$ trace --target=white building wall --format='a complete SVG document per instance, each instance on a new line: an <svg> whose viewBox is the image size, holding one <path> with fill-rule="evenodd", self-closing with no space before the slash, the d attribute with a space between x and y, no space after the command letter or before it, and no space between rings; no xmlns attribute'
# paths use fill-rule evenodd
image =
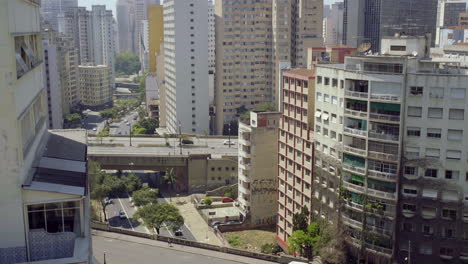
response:
<svg viewBox="0 0 468 264"><path fill-rule="evenodd" d="M178 131L180 123L182 132L199 134L209 130L209 95L208 72L208 42L207 38L208 34L208 9L206 0L174 1L174 0L164 2L164 44L167 96L167 107L168 127L169 131L174 132Z"/></svg>
<svg viewBox="0 0 468 264"><path fill-rule="evenodd" d="M49 118L49 129L63 129L62 95L60 82L58 65L57 60L57 46L44 43L44 59L46 63L44 74L44 85L47 90L47 95Z"/></svg>

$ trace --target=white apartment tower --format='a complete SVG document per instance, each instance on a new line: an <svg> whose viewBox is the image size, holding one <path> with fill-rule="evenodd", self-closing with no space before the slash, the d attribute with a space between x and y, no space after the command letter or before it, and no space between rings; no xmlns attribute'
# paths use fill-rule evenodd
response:
<svg viewBox="0 0 468 264"><path fill-rule="evenodd" d="M42 18L43 18L44 22L50 24L53 31L58 31L58 20L57 18L60 13L65 11L70 8L74 7L78 7L78 0L42 0L40 9Z"/></svg>
<svg viewBox="0 0 468 264"><path fill-rule="evenodd" d="M47 93L43 83L44 67L43 47L40 32L40 22L39 1L0 0L0 106L0 185L0 205L2 224L0 228L0 263L55 263L59 264L78 263L91 263L92 259L91 247L89 197L87 186L86 140L85 131L80 130L62 131L47 131L47 112L46 99Z"/></svg>
<svg viewBox="0 0 468 264"><path fill-rule="evenodd" d="M209 131L208 68L208 8L206 0L192 0L184 1L170 0L164 2L164 42L166 94L167 127L172 134L180 130L185 133L194 133L201 134L205 131Z"/></svg>
<svg viewBox="0 0 468 264"><path fill-rule="evenodd" d="M215 45L216 47L215 38L215 18L214 5L213 0L208 0L208 65L210 73L215 71Z"/></svg>

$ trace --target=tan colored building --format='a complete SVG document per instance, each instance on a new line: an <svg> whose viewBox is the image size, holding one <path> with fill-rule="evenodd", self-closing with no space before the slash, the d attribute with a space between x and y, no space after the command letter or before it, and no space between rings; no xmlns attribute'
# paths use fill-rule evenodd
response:
<svg viewBox="0 0 468 264"><path fill-rule="evenodd" d="M156 55L160 53L160 48L164 38L163 25L163 5L148 5L148 19L149 41L149 72L156 72L157 63L156 62Z"/></svg>
<svg viewBox="0 0 468 264"><path fill-rule="evenodd" d="M305 206L310 210L312 205L312 185L313 163L313 137L314 115L313 111L314 107L315 82L314 71L306 69L298 69L283 73L283 113L279 123L278 168L278 207L277 238L279 245L285 248L287 239L292 233L292 218L295 213L300 212L301 208Z"/></svg>
<svg viewBox="0 0 468 264"><path fill-rule="evenodd" d="M82 102L83 106L94 107L99 107L103 106L112 102L112 90L110 78L111 78L111 72L109 67L105 65L99 65L95 66L91 65L81 65L78 67L79 75L79 84Z"/></svg>
<svg viewBox="0 0 468 264"><path fill-rule="evenodd" d="M216 90L215 94L216 114L216 134L222 134L224 125L233 121L237 121L237 111L241 106L251 110L256 104L267 102L277 102L277 84L279 77L276 73L280 62L290 62L292 67L303 66L306 60L305 47L322 45L322 25L323 1L305 0L296 1L290 0L284 1L270 0L253 3L252 1L243 2L223 0L215 2L216 40Z"/></svg>
<svg viewBox="0 0 468 264"><path fill-rule="evenodd" d="M468 13L460 13L459 16L459 24L457 25L462 26L468 26Z"/></svg>
<svg viewBox="0 0 468 264"><path fill-rule="evenodd" d="M277 112L250 112L250 120L239 123L239 166L238 175L239 181L238 194L239 208L243 217L250 227L274 224L276 222L277 206L277 167L273 165L277 163L278 133L278 126L281 113Z"/></svg>

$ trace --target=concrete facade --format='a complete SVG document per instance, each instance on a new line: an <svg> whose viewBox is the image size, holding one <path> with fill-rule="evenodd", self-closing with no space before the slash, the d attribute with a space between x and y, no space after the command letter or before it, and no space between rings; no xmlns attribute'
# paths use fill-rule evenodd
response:
<svg viewBox="0 0 468 264"><path fill-rule="evenodd" d="M192 133L201 134L205 131L209 131L209 104L208 97L209 93L208 76L208 18L208 9L206 0L199 0L181 1L172 0L164 2L164 47L166 102L166 122L167 128L172 134L180 130L184 133Z"/></svg>
<svg viewBox="0 0 468 264"><path fill-rule="evenodd" d="M323 1L302 0L298 1L279 1L275 0L259 1L237 1L223 0L215 2L216 48L216 78L215 82L216 128L215 134L222 134L224 126L230 122L237 122L237 109L243 106L249 110L253 108L258 104L268 102L277 102L278 77L277 70L280 62L290 62L293 68L304 65L306 58L306 46L322 46L322 23ZM247 18L249 22L242 22Z"/></svg>
<svg viewBox="0 0 468 264"><path fill-rule="evenodd" d="M71 195L65 193L69 188L59 184L53 185L46 179L38 180L38 176L44 176L43 172L56 165L55 169L68 176L63 167L64 161L58 157L60 153L53 153L57 159L53 165L43 157L52 154L46 151L54 148L49 144L53 134L47 132L47 109L46 92L43 79L44 72L42 43L40 32L40 15L38 1L14 1L0 0L0 55L2 59L0 63L0 130L2 136L0 140L0 168L0 209L4 212L1 217L3 224L0 231L0 255L0 263L33 263L40 260L47 262L55 258L54 263L87 263L91 260L89 222L89 203L85 194ZM73 209L81 210L80 215L74 211L73 216L83 217L78 221L67 219L67 224L76 223L83 232L72 232L62 229L58 231L58 225L53 223L55 212L50 212L50 218L44 218L45 211L39 210L45 203L66 201L74 201ZM33 219L33 207L37 208L42 217ZM49 226L49 233L46 233L45 221ZM87 176L80 171L80 180ZM79 168L87 167L81 161ZM79 252L73 250L78 248L84 249ZM76 246L70 249L71 242ZM55 241L58 245L52 246ZM64 256L73 258L65 259Z"/></svg>
<svg viewBox="0 0 468 264"><path fill-rule="evenodd" d="M79 77L79 86L81 95L82 103L85 106L96 108L112 103L111 71L108 66L104 65L99 65L95 66L91 65L81 65L78 67Z"/></svg>
<svg viewBox="0 0 468 264"><path fill-rule="evenodd" d="M277 164L278 134L278 126L281 113L275 112L251 112L249 123L240 122L238 139L239 143L239 149L238 194L239 207L245 219L249 219L250 227L275 224L277 212L277 168L271 164Z"/></svg>
<svg viewBox="0 0 468 264"><path fill-rule="evenodd" d="M314 136L316 147L314 196L318 201L313 206L313 213L334 222L338 220L347 228L350 237L346 239L351 247L356 249L352 254L364 253L366 259L381 263L404 262L410 252L411 263L445 263L446 259L453 263L462 263L466 256L464 234L460 231L466 228L464 201L467 187L463 176L467 168L462 147L465 139L461 136L467 127L464 121L465 90L460 85L468 77L463 59L446 56L442 58L430 58L428 53L429 37L400 36L382 39L382 56L348 56L343 64L317 66L316 100L315 109L317 120ZM339 211L330 211L330 202L341 202ZM331 188L337 188L336 182L341 184L340 192L327 192Z"/></svg>
<svg viewBox="0 0 468 264"><path fill-rule="evenodd" d="M69 8L76 7L78 7L78 0L43 0L42 2L41 0L41 5L40 10L43 21L51 25L53 31L58 31L58 20L57 18L60 13L65 11Z"/></svg>

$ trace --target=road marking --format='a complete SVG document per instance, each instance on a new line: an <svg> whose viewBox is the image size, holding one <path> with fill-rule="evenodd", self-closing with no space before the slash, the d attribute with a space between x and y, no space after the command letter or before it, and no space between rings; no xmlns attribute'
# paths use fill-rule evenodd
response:
<svg viewBox="0 0 468 264"><path fill-rule="evenodd" d="M129 216L126 211L124 207L122 202L121 202L120 198L116 198L119 200L119 204L120 203L123 210L126 216L128 222L129 222L130 226L132 229L132 231L135 231L135 229L134 229L132 224L130 220L129 220ZM119 216L120 218L120 215Z"/></svg>

